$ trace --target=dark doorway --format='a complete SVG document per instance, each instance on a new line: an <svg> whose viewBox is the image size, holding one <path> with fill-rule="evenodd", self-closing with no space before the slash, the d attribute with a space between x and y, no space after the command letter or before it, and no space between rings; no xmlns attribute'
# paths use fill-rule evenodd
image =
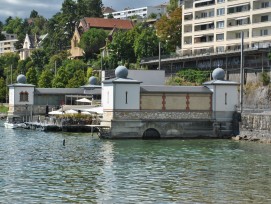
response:
<svg viewBox="0 0 271 204"><path fill-rule="evenodd" d="M143 139L160 139L160 134L157 130L153 128L150 128L146 130L143 134Z"/></svg>

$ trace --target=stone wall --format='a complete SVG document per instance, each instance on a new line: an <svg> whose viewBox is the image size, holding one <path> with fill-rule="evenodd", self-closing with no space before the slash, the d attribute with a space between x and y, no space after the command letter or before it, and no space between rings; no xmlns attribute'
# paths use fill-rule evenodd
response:
<svg viewBox="0 0 271 204"><path fill-rule="evenodd" d="M240 128L240 135L235 138L239 138L236 140L241 140L258 141L266 143L271 143L271 113L269 112L262 112L264 113L256 114L243 114L242 116L242 120Z"/></svg>
<svg viewBox="0 0 271 204"><path fill-rule="evenodd" d="M165 111L161 112L153 111L115 111L114 114L114 119L119 120L199 120L197 119L204 120L208 120L212 118L212 112L210 111L195 112L191 111L188 112L184 111L173 112Z"/></svg>

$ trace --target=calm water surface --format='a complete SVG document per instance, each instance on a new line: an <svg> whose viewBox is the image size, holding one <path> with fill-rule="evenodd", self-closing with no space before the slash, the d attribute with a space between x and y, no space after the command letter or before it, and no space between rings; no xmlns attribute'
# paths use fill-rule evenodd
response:
<svg viewBox="0 0 271 204"><path fill-rule="evenodd" d="M10 130L0 126L0 203L271 203L271 145L258 144L254 143L235 142L227 140L157 140L153 141L135 140L102 140L89 134L48 133L26 130ZM67 143L63 147L63 138Z"/></svg>

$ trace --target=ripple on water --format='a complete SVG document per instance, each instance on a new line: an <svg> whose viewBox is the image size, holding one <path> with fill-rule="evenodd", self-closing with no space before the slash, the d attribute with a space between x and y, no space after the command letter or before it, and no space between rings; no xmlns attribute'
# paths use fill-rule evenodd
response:
<svg viewBox="0 0 271 204"><path fill-rule="evenodd" d="M253 143L241 143L224 140L157 140L153 141L137 140L104 140L84 134L49 133L21 130L8 130L0 127L0 136L1 140L0 147L0 187L4 190L0 191L1 202L6 203L145 203L254 203L270 203L271 170L270 146ZM67 144L63 146L63 138Z"/></svg>

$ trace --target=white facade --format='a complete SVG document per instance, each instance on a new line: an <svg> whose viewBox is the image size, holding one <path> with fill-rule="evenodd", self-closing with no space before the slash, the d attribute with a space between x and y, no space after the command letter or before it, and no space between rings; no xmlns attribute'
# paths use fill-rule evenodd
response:
<svg viewBox="0 0 271 204"><path fill-rule="evenodd" d="M140 82L135 80L125 79L115 79L117 80L112 80L106 81L103 83L102 90L102 103L103 109L104 111L121 110L139 110L140 108Z"/></svg>
<svg viewBox="0 0 271 204"><path fill-rule="evenodd" d="M156 14L158 19L163 15L166 14L166 5L160 5L158 6L154 6L156 7L150 6L142 7L140 8L130 9L119 11L113 12L111 13L115 19L125 19L136 16L143 18L148 18L151 13ZM104 16L104 18L109 18L107 17L111 14L109 13L105 13Z"/></svg>
<svg viewBox="0 0 271 204"><path fill-rule="evenodd" d="M116 84L115 87L115 92L114 109L117 110L140 110L140 85L139 83L137 84Z"/></svg>
<svg viewBox="0 0 271 204"><path fill-rule="evenodd" d="M183 10L182 16L183 20L182 28L183 32L182 39L182 48L181 50L183 55L189 55L213 53L228 52L240 49L241 32L244 32L244 49L252 49L269 47L271 44L271 0L188 0L183 2L182 8Z"/></svg>
<svg viewBox="0 0 271 204"><path fill-rule="evenodd" d="M17 39L17 35L15 34L9 34L4 31L0 32L5 36L6 39L2 41L0 41L0 56L6 53L13 52L17 51L16 50L15 48L15 44L18 40Z"/></svg>
<svg viewBox="0 0 271 204"><path fill-rule="evenodd" d="M26 86L23 84L17 84L13 85L10 85L9 88L9 104L14 106L15 105L33 105L34 103L34 86L32 85ZM20 95L24 94L28 96L27 97L23 97Z"/></svg>
<svg viewBox="0 0 271 204"><path fill-rule="evenodd" d="M103 84L102 89L102 106L105 112L107 110L109 111L113 110L113 103L114 105L113 101L114 97L113 96L114 90L112 85L110 84Z"/></svg>

